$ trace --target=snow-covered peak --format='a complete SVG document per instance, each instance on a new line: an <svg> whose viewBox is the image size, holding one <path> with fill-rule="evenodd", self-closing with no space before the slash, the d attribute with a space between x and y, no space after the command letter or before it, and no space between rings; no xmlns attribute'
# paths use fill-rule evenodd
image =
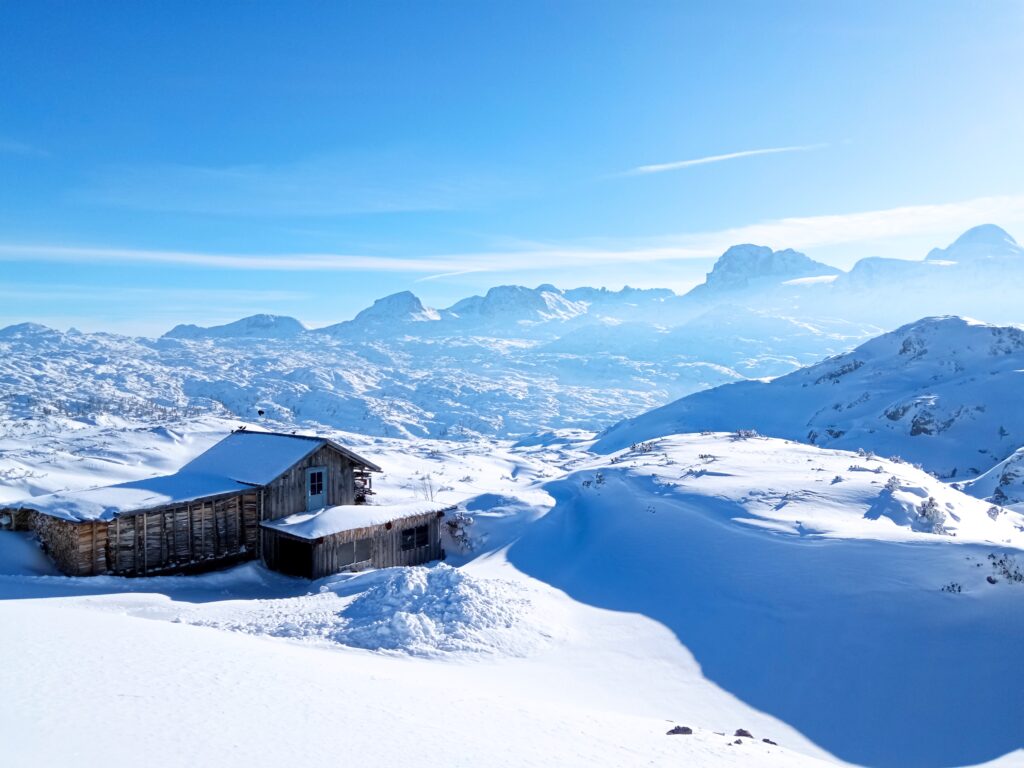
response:
<svg viewBox="0 0 1024 768"><path fill-rule="evenodd" d="M969 364L982 364L982 359L1007 355L1021 356L1024 365L1024 330L1011 326L998 326L956 316L940 316L924 318L870 340L848 355L863 358L872 356L878 359L888 359L902 366L924 359L947 362L960 359Z"/></svg>
<svg viewBox="0 0 1024 768"><path fill-rule="evenodd" d="M378 322L412 322L435 321L439 319L440 315L436 310L426 307L416 295L409 291L402 291L376 300L372 306L358 313L353 322L357 323Z"/></svg>
<svg viewBox="0 0 1024 768"><path fill-rule="evenodd" d="M837 275L842 271L828 265L812 260L804 254L791 249L775 251L768 247L749 244L731 246L716 262L712 270L708 273L704 284L694 289L691 293L700 293L739 290L760 282L780 282L797 278Z"/></svg>
<svg viewBox="0 0 1024 768"><path fill-rule="evenodd" d="M1024 257L1024 249L1004 230L995 224L985 224L969 229L952 244L945 249L935 248L927 255L926 260L935 261L969 262L983 259Z"/></svg>
<svg viewBox="0 0 1024 768"><path fill-rule="evenodd" d="M543 284L534 289L511 285L492 287L483 297L475 296L459 301L449 309L450 313L462 319L477 318L484 320L496 320L503 319L535 321L567 320L587 313L587 303L580 301L574 301L566 297L563 291L550 284Z"/></svg>
<svg viewBox="0 0 1024 768"><path fill-rule="evenodd" d="M60 332L38 323L28 322L13 325L0 329L0 338L5 339L25 339L33 337L44 337L59 336Z"/></svg>
<svg viewBox="0 0 1024 768"><path fill-rule="evenodd" d="M305 331L305 326L293 317L265 314L257 314L221 326L203 327L189 324L177 326L165 334L163 338L192 339L219 338L291 338Z"/></svg>

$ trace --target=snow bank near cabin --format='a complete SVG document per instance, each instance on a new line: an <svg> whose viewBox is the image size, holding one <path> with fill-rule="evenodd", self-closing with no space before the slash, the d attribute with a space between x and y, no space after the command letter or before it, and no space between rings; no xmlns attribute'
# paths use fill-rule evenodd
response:
<svg viewBox="0 0 1024 768"><path fill-rule="evenodd" d="M481 578L444 564L432 566L390 569L324 585L319 593L286 599L254 601L245 606L208 609L200 606L179 618L182 622L256 635L325 642L370 650L396 652L419 656L432 656L447 653L474 653L525 656L549 641L552 635L539 619L532 600L522 585L501 580ZM353 584L367 579L377 581L354 598L350 597Z"/></svg>
<svg viewBox="0 0 1024 768"><path fill-rule="evenodd" d="M348 645L375 650L390 650L428 656L439 651L501 652L511 655L523 655L537 645L545 636L530 620L531 601L523 595L521 586L510 582L480 578L443 564L432 567L418 567L402 569L355 599L342 613L347 622L335 639Z"/></svg>

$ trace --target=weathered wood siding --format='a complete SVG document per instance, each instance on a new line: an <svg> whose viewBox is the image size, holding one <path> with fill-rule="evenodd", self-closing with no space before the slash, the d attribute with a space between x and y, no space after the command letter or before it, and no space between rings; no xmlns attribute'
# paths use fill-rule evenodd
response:
<svg viewBox="0 0 1024 768"><path fill-rule="evenodd" d="M63 573L70 575L92 575L108 573L129 576L210 569L229 563L257 557L259 540L259 493L255 491L206 501L199 501L116 518L108 522L72 522L33 512L29 521L44 549Z"/></svg>
<svg viewBox="0 0 1024 768"><path fill-rule="evenodd" d="M329 445L325 445L266 486L265 491L263 520L277 519L306 510L307 489L306 484L306 470L313 467L327 467L327 506L355 504L355 487L352 461Z"/></svg>
<svg viewBox="0 0 1024 768"><path fill-rule="evenodd" d="M76 523L32 512L30 519L30 524L40 541L44 550L64 574L76 576L93 575L106 573L107 541L106 523L100 522Z"/></svg>
<svg viewBox="0 0 1024 768"><path fill-rule="evenodd" d="M108 571L115 574L138 575L217 567L221 563L255 558L258 554L259 496L258 491L210 500L202 500L149 512L119 517L107 524L109 542Z"/></svg>
<svg viewBox="0 0 1024 768"><path fill-rule="evenodd" d="M371 567L377 568L416 565L441 558L443 554L440 533L441 517L435 512L394 521L390 530L384 525L359 528L345 531L313 541L299 539L272 529L263 529L263 561L269 568L290 571L282 557L281 539L289 539L309 548L309 573L294 573L314 579L346 571L356 571ZM401 550L402 532L422 525L428 526L428 540L426 545L407 550Z"/></svg>

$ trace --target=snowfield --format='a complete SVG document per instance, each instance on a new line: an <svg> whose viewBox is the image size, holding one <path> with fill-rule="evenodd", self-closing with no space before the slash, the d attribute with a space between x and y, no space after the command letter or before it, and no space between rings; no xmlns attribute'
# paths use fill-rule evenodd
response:
<svg viewBox="0 0 1024 768"><path fill-rule="evenodd" d="M382 503L410 502L432 492L437 503L458 504L463 521L444 564L336 576L313 583L269 572L254 563L206 575L136 579L59 577L26 535L0 531L0 614L8 655L19 662L0 667L8 714L0 722L6 765L81 765L133 766L144 751L150 764L276 765L347 754L367 765L391 765L427 748L438 765L600 765L789 766L839 764L932 768L973 764L1024 765L1021 689L1024 669L1014 649L1024 635L1024 585L1012 580L1012 563L1024 564L1024 516L1010 507L998 509L903 462L787 441L727 433L668 436L602 456L588 451L592 434L559 430L518 442L402 440L337 433L330 435L386 467L377 484ZM0 469L10 478L4 498L175 470L238 423L205 417L160 426L38 423L48 440L25 433L0 440ZM694 733L667 735L677 725Z"/></svg>

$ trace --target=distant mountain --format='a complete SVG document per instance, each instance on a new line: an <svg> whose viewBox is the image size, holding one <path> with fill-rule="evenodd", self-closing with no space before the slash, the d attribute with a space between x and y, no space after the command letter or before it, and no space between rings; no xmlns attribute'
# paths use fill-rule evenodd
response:
<svg viewBox="0 0 1024 768"><path fill-rule="evenodd" d="M484 296L475 296L464 299L451 306L446 312L448 316L465 322L470 321L501 322L508 321L520 323L524 322L537 323L551 321L566 321L586 314L589 306L583 301L574 301L566 297L565 292L552 285L545 284L532 289L522 286L507 285L490 288Z"/></svg>
<svg viewBox="0 0 1024 768"><path fill-rule="evenodd" d="M1024 329L988 325L955 317L939 317L922 319L871 340L848 352L768 382L746 381L699 392L612 427L596 442L595 451L607 452L662 435L687 432L753 430L769 435L845 449L868 449L887 456L900 455L944 477L970 477L984 471L1024 443L1024 410L1019 407L1024 381Z"/></svg>
<svg viewBox="0 0 1024 768"><path fill-rule="evenodd" d="M840 274L841 270L813 260L801 253L790 249L776 251L764 246L745 244L730 247L715 263L711 272L707 274L705 282L691 290L686 296L696 298L706 298L721 293L759 288L770 288L792 279L822 277L833 277Z"/></svg>
<svg viewBox="0 0 1024 768"><path fill-rule="evenodd" d="M0 339L17 339L32 338L51 337L55 338L61 336L60 332L38 323L29 322L25 322L0 329Z"/></svg>
<svg viewBox="0 0 1024 768"><path fill-rule="evenodd" d="M293 317L265 314L257 314L221 326L203 327L192 325L178 325L164 335L164 338L181 339L199 339L258 338L292 338L306 331L305 326Z"/></svg>
<svg viewBox="0 0 1024 768"><path fill-rule="evenodd" d="M974 264L980 261L1011 259L1024 259L1024 247L1020 246L1006 231L993 224L984 224L968 230L946 249L934 248L926 257L926 261L942 260L963 264Z"/></svg>
<svg viewBox="0 0 1024 768"><path fill-rule="evenodd" d="M859 260L849 272L835 281L837 291L854 290L908 291L927 292L935 300L937 293L944 292L960 298L965 290L993 291L1003 279L1012 275L1019 280L1024 274L1024 249L1006 232L996 225L986 224L969 229L948 247L932 249L922 261L872 257ZM999 294L980 299L985 301L1000 300Z"/></svg>
<svg viewBox="0 0 1024 768"><path fill-rule="evenodd" d="M419 298L409 291L403 291L374 301L372 306L359 312L354 319L319 329L317 332L338 335L361 332L404 332L403 326L410 323L422 323L435 322L441 319L440 312L424 306Z"/></svg>

